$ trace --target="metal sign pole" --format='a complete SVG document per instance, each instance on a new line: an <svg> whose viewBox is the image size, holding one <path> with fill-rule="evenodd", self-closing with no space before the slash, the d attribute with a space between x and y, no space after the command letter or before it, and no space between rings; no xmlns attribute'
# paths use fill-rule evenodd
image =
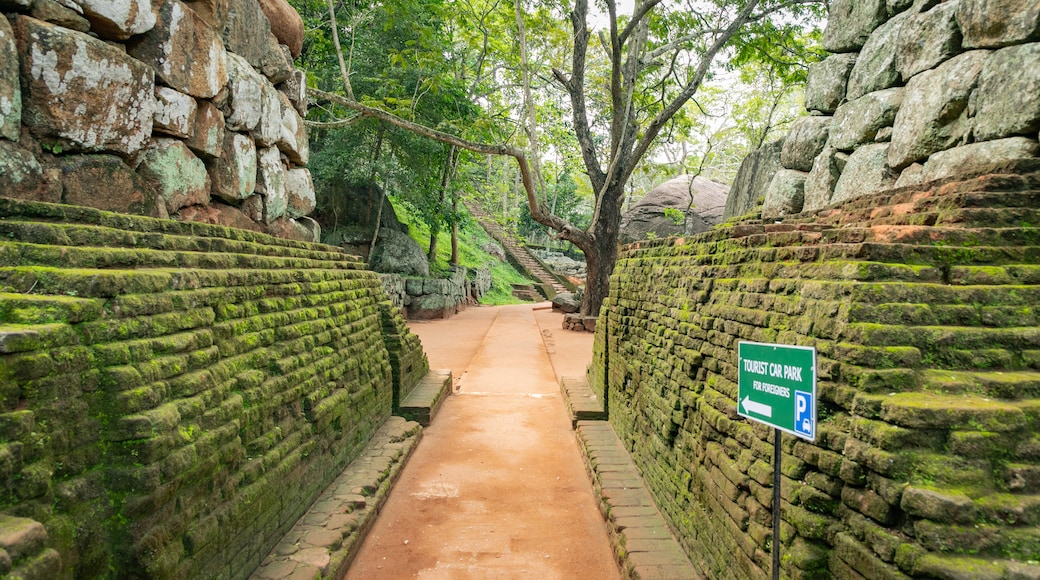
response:
<svg viewBox="0 0 1040 580"><path fill-rule="evenodd" d="M773 483L773 500L772 531L772 580L779 580L780 576L780 533L781 511L780 507L781 463L781 433L780 429L774 429L774 453L773 462L774 466Z"/></svg>

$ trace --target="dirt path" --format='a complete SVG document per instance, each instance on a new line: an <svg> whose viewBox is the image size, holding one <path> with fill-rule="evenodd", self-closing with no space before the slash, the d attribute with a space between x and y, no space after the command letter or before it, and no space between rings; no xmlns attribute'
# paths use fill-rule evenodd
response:
<svg viewBox="0 0 1040 580"><path fill-rule="evenodd" d="M568 418L545 342L549 342L560 371L581 373L591 356L591 335L563 336L559 316L524 305L493 308L472 308L447 321L414 324L434 368L450 368L459 376L456 393L449 397L408 464L346 578L351 579L495 579L536 578L540 580L581 578L614 579L619 575ZM549 332L544 337L535 316Z"/></svg>

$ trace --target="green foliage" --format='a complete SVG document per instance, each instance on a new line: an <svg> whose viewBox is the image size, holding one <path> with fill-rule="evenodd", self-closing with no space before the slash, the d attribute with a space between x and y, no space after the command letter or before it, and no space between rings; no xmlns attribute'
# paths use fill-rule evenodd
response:
<svg viewBox="0 0 1040 580"><path fill-rule="evenodd" d="M484 230L466 213L459 222L459 265L472 269L490 266L492 278L492 287L481 299L481 304L496 305L522 303L512 295L512 284L532 284L530 280L518 272L507 262L500 261L481 248L493 242ZM391 198L395 211L402 223L408 224L412 236L427 253L429 249L430 233L429 226L421 221L417 216L418 210L406 200ZM447 276L450 272L450 236L448 232L443 231L438 234L438 250L436 258L430 265L432 275Z"/></svg>

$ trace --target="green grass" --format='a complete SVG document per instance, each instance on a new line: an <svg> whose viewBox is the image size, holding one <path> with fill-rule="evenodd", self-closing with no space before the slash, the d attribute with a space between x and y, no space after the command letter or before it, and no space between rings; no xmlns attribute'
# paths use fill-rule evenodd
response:
<svg viewBox="0 0 1040 580"><path fill-rule="evenodd" d="M459 227L459 264L469 269L490 266L492 278L492 287L480 300L480 304L491 305L518 304L524 302L512 296L512 284L532 284L533 282L513 268L508 262L500 261L480 248L493 241L474 219L468 216ZM430 234L429 227L415 216L411 206L396 199L390 198L399 220L409 226L409 232L427 255L429 250ZM440 231L438 235L436 259L430 263L431 277L447 276L450 272L451 240L450 231Z"/></svg>

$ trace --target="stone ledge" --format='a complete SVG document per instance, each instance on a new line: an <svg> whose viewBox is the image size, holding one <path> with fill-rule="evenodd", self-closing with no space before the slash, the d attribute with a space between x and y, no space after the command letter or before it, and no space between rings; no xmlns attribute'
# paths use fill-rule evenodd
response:
<svg viewBox="0 0 1040 580"><path fill-rule="evenodd" d="M563 376L560 381L561 390L564 396L573 427L577 426L579 421L605 421L607 417L603 402L592 390L586 378L577 376Z"/></svg>
<svg viewBox="0 0 1040 580"><path fill-rule="evenodd" d="M588 473L592 480L622 574L626 579L661 580L687 580L700 578L657 509L638 471L614 430L607 421L576 421L576 432Z"/></svg>
<svg viewBox="0 0 1040 580"><path fill-rule="evenodd" d="M400 417L390 417L376 433L359 457L349 465L323 493L267 556L249 578L256 580L338 578L344 575L389 495L405 464L421 438L423 428L418 424Z"/></svg>
<svg viewBox="0 0 1040 580"><path fill-rule="evenodd" d="M446 398L451 392L452 384L452 377L450 369L432 369L423 377L408 396L401 402L398 414L406 419L417 422L423 426L429 426L438 411Z"/></svg>

